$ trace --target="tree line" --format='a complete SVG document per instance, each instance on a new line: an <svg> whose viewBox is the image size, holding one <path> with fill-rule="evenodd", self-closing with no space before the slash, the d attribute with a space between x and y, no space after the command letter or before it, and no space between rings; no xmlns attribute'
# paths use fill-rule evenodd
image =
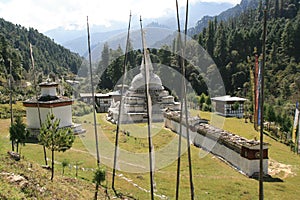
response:
<svg viewBox="0 0 300 200"><path fill-rule="evenodd" d="M77 54L74 53L60 45L56 44L54 41L40 33L36 29L30 28L28 29L20 25L16 25L4 20L5 19L0 18L0 93L0 98L1 102L6 102L5 96L8 96L7 80L9 76L10 66L12 67L12 76L15 83L14 92L23 96L27 96L27 92L32 93L32 91L19 87L24 86L26 80L28 81L33 80L33 74L35 73L47 75L51 73L60 75L77 74L82 62L82 58ZM32 44L33 55L35 62L35 72L32 71L32 64L30 58L30 51L29 44Z"/></svg>
<svg viewBox="0 0 300 200"><path fill-rule="evenodd" d="M268 120L279 123L284 132L290 132L292 118L296 102L300 97L300 18L299 3L295 0L282 1L282 0L270 1L268 16L267 39L267 55L265 75L265 93L266 111L271 110L271 116L266 116ZM241 15L232 18L226 21L211 20L203 31L193 37L207 52L211 56L217 67L223 79L226 92L229 95L237 95L252 100L253 91L252 91L250 74L254 66L254 53L261 54L262 44L261 40L262 36L262 21L264 6L260 0L259 5L257 9L251 9L244 11ZM112 90L118 83L123 73L123 69L124 53L120 46L117 50L110 49L107 43L105 44L101 56L101 60L98 64L98 73L102 74L98 86L98 91ZM180 73L177 60L176 50L177 45L175 40L171 46L165 45L158 49L149 49L152 61L155 65L155 71L158 75L168 73L169 81L176 80L176 76L168 69L163 66L168 66ZM207 85L205 81L205 75L199 71L195 65L186 61L187 72L185 76L192 86L198 97L202 94L209 95ZM134 50L130 47L127 66L129 70L135 68L140 65L142 58L141 50ZM186 54L193 53L195 44L192 42L188 42L186 48ZM248 111L253 112L253 107L251 104ZM131 77L139 73L137 69ZM125 84L130 84L131 78L128 78L129 81ZM209 73L209 68L208 71L203 73Z"/></svg>

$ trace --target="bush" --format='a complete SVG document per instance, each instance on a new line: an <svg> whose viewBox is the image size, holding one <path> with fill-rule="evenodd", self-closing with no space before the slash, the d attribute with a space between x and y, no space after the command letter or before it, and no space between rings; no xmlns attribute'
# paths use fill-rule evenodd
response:
<svg viewBox="0 0 300 200"><path fill-rule="evenodd" d="M210 112L211 110L211 106L206 104L207 103L203 103L202 106L202 110L205 111Z"/></svg>
<svg viewBox="0 0 300 200"><path fill-rule="evenodd" d="M22 102L18 102L12 105L13 107L13 115L17 115L22 117L26 116L26 112L25 108L22 104ZM10 110L10 105L8 104L0 104L0 117L1 119L5 119L10 118L11 115Z"/></svg>
<svg viewBox="0 0 300 200"><path fill-rule="evenodd" d="M92 106L87 104L83 102L76 102L72 107L72 112L73 116L81 116L86 115L92 112Z"/></svg>

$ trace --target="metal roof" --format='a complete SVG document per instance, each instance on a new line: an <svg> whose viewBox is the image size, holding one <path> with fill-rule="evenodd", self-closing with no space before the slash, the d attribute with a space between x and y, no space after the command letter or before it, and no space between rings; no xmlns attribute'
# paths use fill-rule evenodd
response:
<svg viewBox="0 0 300 200"><path fill-rule="evenodd" d="M94 93L95 97L110 97L110 95L109 94L95 93L95 95ZM88 97L92 98L92 93L80 93L80 97Z"/></svg>
<svg viewBox="0 0 300 200"><path fill-rule="evenodd" d="M243 101L247 101L247 99L239 97L232 97L228 95L224 96L222 96L211 98L212 101L221 101L228 102Z"/></svg>

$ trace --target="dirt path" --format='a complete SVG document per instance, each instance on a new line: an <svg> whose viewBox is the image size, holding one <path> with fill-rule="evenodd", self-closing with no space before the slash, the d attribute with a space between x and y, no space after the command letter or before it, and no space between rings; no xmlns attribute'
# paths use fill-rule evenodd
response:
<svg viewBox="0 0 300 200"><path fill-rule="evenodd" d="M135 183L130 179L126 177L122 174L117 174L115 175L122 179L126 181L135 187L147 193L150 193L150 191L144 188L143 188L137 184ZM153 195L161 199L168 199L168 197L162 194L153 193L155 194ZM72 151L80 152L82 153L86 153L90 154L90 152L82 150L71 148ZM57 163L55 164L59 164L59 162L54 161ZM108 159L112 159L110 158L105 158ZM93 172L93 169L89 169L92 170ZM131 164L129 163L128 163L126 164ZM131 165L133 165L132 163Z"/></svg>
<svg viewBox="0 0 300 200"><path fill-rule="evenodd" d="M269 160L269 166L268 171L269 175L274 176L279 176L284 179L288 177L291 177L296 176L296 173L292 171L293 166L277 162L276 160L270 159Z"/></svg>

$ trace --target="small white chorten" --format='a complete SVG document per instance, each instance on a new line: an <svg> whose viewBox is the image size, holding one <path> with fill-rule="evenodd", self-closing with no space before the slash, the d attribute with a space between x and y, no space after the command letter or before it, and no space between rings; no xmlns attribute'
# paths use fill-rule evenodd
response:
<svg viewBox="0 0 300 200"><path fill-rule="evenodd" d="M56 118L60 119L60 128L65 127L70 127L74 128L74 133L78 133L82 132L81 125L75 124L72 123L72 108L73 100L67 97L58 96L56 90L58 84L54 82L47 81L39 84L41 91L41 95L38 99L34 98L24 101L23 104L26 108L27 128L32 132L38 134L40 126L38 107L40 111L41 122L44 122L48 113L52 112Z"/></svg>

